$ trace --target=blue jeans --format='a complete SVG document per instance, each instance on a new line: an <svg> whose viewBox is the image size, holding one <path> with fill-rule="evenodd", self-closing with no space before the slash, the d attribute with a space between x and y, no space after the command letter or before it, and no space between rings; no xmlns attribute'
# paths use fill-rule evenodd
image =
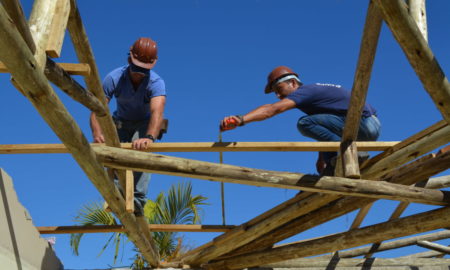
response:
<svg viewBox="0 0 450 270"><path fill-rule="evenodd" d="M301 117L298 121L297 126L298 129L302 135L315 139L318 141L340 141L345 124L346 117L329 114L316 114L314 115L309 115ZM380 122L376 116L374 115L368 117L361 117L357 139L359 141L376 141L379 136L381 128ZM329 162L338 153L334 152L324 152L323 155L325 162Z"/></svg>
<svg viewBox="0 0 450 270"><path fill-rule="evenodd" d="M146 134L149 120L135 121L126 121L120 120L113 118L118 134L120 142L132 142L133 137L137 131L139 138L143 138ZM134 181L134 194L135 206L137 202L142 209L147 201L146 196L148 189L148 185L150 180L151 174L147 173L133 171Z"/></svg>

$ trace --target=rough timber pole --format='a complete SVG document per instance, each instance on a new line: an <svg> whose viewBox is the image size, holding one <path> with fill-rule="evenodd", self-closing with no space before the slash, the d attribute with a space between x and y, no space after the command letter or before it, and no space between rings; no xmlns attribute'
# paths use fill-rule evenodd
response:
<svg viewBox="0 0 450 270"><path fill-rule="evenodd" d="M428 40L427 21L425 0L407 0L409 13L417 24L417 25L423 36L426 42Z"/></svg>
<svg viewBox="0 0 450 270"><path fill-rule="evenodd" d="M371 0L369 3L361 45L359 57L356 70L349 107L347 114L341 142L341 155L343 170L343 176L350 178L360 178L360 174L357 153L356 141L361 117L367 94L374 60L380 32L382 23L381 15L378 9Z"/></svg>
<svg viewBox="0 0 450 270"><path fill-rule="evenodd" d="M450 247L445 246L427 241L425 240L421 240L423 241L417 241L417 245L421 247L426 248L443 253L450 254Z"/></svg>
<svg viewBox="0 0 450 270"><path fill-rule="evenodd" d="M450 208L446 207L435 210L395 220L377 224L370 226L346 232L302 242L297 244L292 244L275 248L265 251L251 253L204 265L205 269L239 269L298 258L317 255L342 249L345 249L370 243L401 237L408 235L434 230L447 226L450 222Z"/></svg>
<svg viewBox="0 0 450 270"><path fill-rule="evenodd" d="M445 120L450 124L450 84L423 36L414 20L409 14L405 3L401 0L374 0L381 11L384 19L387 23L395 38L401 46L411 65L422 82L425 89L431 97Z"/></svg>
<svg viewBox="0 0 450 270"><path fill-rule="evenodd" d="M47 78L53 83L57 86L68 95L85 106L96 114L102 117L107 114L106 109L104 106L91 92L87 91L77 82L63 69L49 58L47 60L44 72Z"/></svg>
<svg viewBox="0 0 450 270"><path fill-rule="evenodd" d="M14 22L23 39L24 39L30 49L32 53L34 53L36 49L36 47L27 22L24 15L23 10L18 0L1 0L1 2L8 13L10 17Z"/></svg>
<svg viewBox="0 0 450 270"><path fill-rule="evenodd" d="M201 179L252 185L298 189L315 192L319 192L336 194L409 201L438 205L447 205L450 192L435 190L431 190L415 187L399 185L393 183L364 180L355 181L351 179L336 177L321 177L310 175L263 170L187 159L129 150L105 146L96 146L94 150L106 166L122 169L130 169L140 171L154 172L171 175L176 175ZM450 163L450 153L447 158Z"/></svg>
<svg viewBox="0 0 450 270"><path fill-rule="evenodd" d="M91 74L84 77L88 90L92 92L103 104L106 109L108 106L106 100L94 56L79 12L75 0L70 0L71 8L69 19L67 27L80 63L88 63L91 69ZM106 141L107 145L116 147L120 147L120 144L116 129L112 120L112 118L108 110L106 110L107 114L104 116L99 116L97 117ZM125 179L125 173L123 173L123 179Z"/></svg>
<svg viewBox="0 0 450 270"><path fill-rule="evenodd" d="M103 167L97 160L95 155L86 139L78 126L53 91L50 85L44 75L43 71L38 65L34 57L7 14L2 5L0 5L0 45L0 58L10 71L12 75L25 90L26 96L61 140L71 152L74 158L109 204L127 229L130 237L143 254L144 257L154 266L158 265L159 258L158 253L153 250L151 244L147 239L142 237L144 232L136 224L136 220L134 215L126 212L125 207L125 202L117 189L107 176Z"/></svg>
<svg viewBox="0 0 450 270"><path fill-rule="evenodd" d="M438 232L432 233L411 237L381 243L376 250L372 250L372 246L367 246L343 251L339 251L338 254L340 258L346 258L355 257L371 253L385 251L399 248L414 245L419 241L424 241L422 240L431 241L435 241L450 238L450 230L444 230Z"/></svg>

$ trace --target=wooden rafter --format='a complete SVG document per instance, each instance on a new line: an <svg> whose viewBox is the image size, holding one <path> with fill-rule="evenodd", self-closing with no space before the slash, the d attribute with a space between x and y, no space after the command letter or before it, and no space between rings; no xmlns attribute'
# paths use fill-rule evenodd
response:
<svg viewBox="0 0 450 270"><path fill-rule="evenodd" d="M69 75L79 75L86 76L90 74L90 67L88 64L80 63L57 63L60 67L66 71ZM5 65L4 64L0 62L0 73L7 73L9 72Z"/></svg>
<svg viewBox="0 0 450 270"><path fill-rule="evenodd" d="M366 17L360 51L352 89L349 107L346 117L345 125L342 136L340 152L343 176L353 178L360 178L360 173L357 154L357 146L355 142L357 139L357 135L369 85L372 69L382 23L381 15L378 9L371 0L369 5Z"/></svg>
<svg viewBox="0 0 450 270"><path fill-rule="evenodd" d="M300 205L320 205L320 201L324 201L323 208L316 208L317 210L306 215L300 216L290 216L293 218L284 225L259 238L244 246L233 251L233 254L240 254L267 248L278 242L297 234L318 225L357 209L361 206L372 202L375 200L363 198L348 197L337 200L335 195L324 195L320 196L315 194L296 202ZM397 183L407 185L413 184L447 169L449 164L443 164L439 158L428 159L419 164L408 164L401 168L401 172L392 177L389 181L393 183ZM329 199L333 202L327 204L330 196L335 196ZM427 168L425 171L423 168Z"/></svg>
<svg viewBox="0 0 450 270"><path fill-rule="evenodd" d="M303 241L297 244L292 244L274 248L265 251L261 251L242 255L211 263L204 265L205 269L239 269L297 258L317 255L342 249L345 249L366 244L405 236L437 229L447 226L450 221L450 208L446 207L435 210L410 216L403 218L345 232L315 239L308 241Z"/></svg>
<svg viewBox="0 0 450 270"><path fill-rule="evenodd" d="M420 30L413 18L409 14L405 2L401 0L373 0L381 10L384 19L387 23L395 38L403 50L409 61L423 85L425 89L431 97L446 122L450 124L450 84L439 64L436 58L433 54Z"/></svg>

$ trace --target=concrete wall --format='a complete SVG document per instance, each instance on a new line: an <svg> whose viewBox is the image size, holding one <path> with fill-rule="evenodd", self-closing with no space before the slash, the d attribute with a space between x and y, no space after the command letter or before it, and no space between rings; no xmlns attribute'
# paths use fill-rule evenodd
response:
<svg viewBox="0 0 450 270"><path fill-rule="evenodd" d="M63 269L63 265L57 257L47 241L41 237L31 220L26 209L19 202L13 186L12 179L4 170L0 168L0 269L15 270L58 270Z"/></svg>

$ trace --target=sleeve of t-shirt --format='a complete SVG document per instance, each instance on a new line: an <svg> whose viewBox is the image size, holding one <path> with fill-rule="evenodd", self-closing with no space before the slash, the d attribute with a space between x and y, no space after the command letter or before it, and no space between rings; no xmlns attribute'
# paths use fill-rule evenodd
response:
<svg viewBox="0 0 450 270"><path fill-rule="evenodd" d="M105 96L110 100L111 100L114 94L115 86L112 76L108 75L107 75L104 80L103 83L103 88Z"/></svg>
<svg viewBox="0 0 450 270"><path fill-rule="evenodd" d="M159 96L166 96L166 92L165 83L163 79L162 78L158 78L154 81L153 81L150 87L150 94L149 92L150 98L151 98Z"/></svg>

